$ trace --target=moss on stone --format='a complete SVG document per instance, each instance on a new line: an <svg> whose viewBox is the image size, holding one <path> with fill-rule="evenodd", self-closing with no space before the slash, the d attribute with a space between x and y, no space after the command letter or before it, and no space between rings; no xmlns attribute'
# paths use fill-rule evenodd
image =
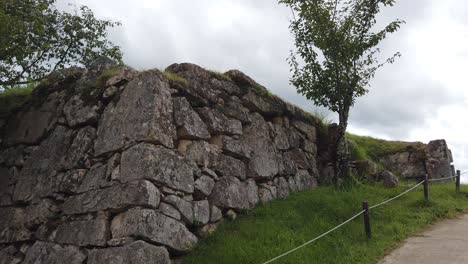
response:
<svg viewBox="0 0 468 264"><path fill-rule="evenodd" d="M8 116L12 113L31 100L33 90L38 86L38 82L34 82L24 85L16 86L6 90L0 92L0 117L4 117Z"/></svg>

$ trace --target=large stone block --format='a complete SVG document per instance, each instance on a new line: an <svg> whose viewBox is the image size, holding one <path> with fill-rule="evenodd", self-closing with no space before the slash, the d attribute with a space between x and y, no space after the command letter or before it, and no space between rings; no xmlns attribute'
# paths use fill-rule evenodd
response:
<svg viewBox="0 0 468 264"><path fill-rule="evenodd" d="M94 249L89 251L87 263L90 264L145 264L149 263L162 264L170 264L171 262L166 248L162 247L155 246L147 243L143 241L136 241L132 243L123 247L118 247L103 249Z"/></svg>
<svg viewBox="0 0 468 264"><path fill-rule="evenodd" d="M121 171L119 181L126 182L137 179L146 179L159 184L166 185L171 188L189 193L193 193L194 187L194 174L198 167L193 163L176 154L175 152L166 148L146 143L141 143L123 152L121 160Z"/></svg>
<svg viewBox="0 0 468 264"><path fill-rule="evenodd" d="M27 251L23 264L37 264L41 263L54 264L82 264L86 257L86 256L78 247L69 245L62 245L46 242L38 241Z"/></svg>
<svg viewBox="0 0 468 264"><path fill-rule="evenodd" d="M160 201L160 194L158 189L150 182L144 180L118 185L114 185L105 189L89 191L85 193L69 197L64 203L62 209L65 214L80 214L100 211L105 210L118 211L135 206L143 206L157 208Z"/></svg>
<svg viewBox="0 0 468 264"><path fill-rule="evenodd" d="M207 200L203 200L201 201L195 201L194 204L193 208L194 212L194 225L199 226L204 225L208 223L210 219L210 205L208 201Z"/></svg>
<svg viewBox="0 0 468 264"><path fill-rule="evenodd" d="M259 114L253 114L251 117L253 123L244 129L244 135L240 138L244 145L250 147L250 157L251 157L247 166L247 176L249 177L262 179L269 178L273 178L279 171L279 166L278 153L274 144L270 137L270 127Z"/></svg>
<svg viewBox="0 0 468 264"><path fill-rule="evenodd" d="M205 123L201 119L198 114L194 111L189 103L186 98L182 97L178 97L173 99L174 109L174 120L177 127L177 135L179 139L209 139L211 136Z"/></svg>
<svg viewBox="0 0 468 264"><path fill-rule="evenodd" d="M193 204L175 195L170 195L166 197L165 197L164 201L168 204L172 205L173 206L180 212L182 219L186 224L191 225L193 224Z"/></svg>
<svg viewBox="0 0 468 264"><path fill-rule="evenodd" d="M50 218L54 217L57 213L58 209L54 202L48 199L43 199L26 207L20 208L8 207L0 208L0 243L10 243L30 240L32 237L32 229L46 222Z"/></svg>
<svg viewBox="0 0 468 264"><path fill-rule="evenodd" d="M41 226L36 234L37 237L42 240L64 244L70 244L78 246L106 246L107 242L110 238L110 233L109 220L107 214L99 214L97 218L93 219L82 217L83 219L72 220L60 223L56 226L49 226L45 225Z"/></svg>
<svg viewBox="0 0 468 264"><path fill-rule="evenodd" d="M241 122L235 119L231 119L227 118L224 114L217 110L206 107L197 110L203 120L207 125L210 132L216 135L222 134L231 135L242 135L242 126Z"/></svg>
<svg viewBox="0 0 468 264"><path fill-rule="evenodd" d="M79 125L88 124L93 124L97 122L99 117L99 112L102 106L102 104L98 101L94 104L90 104L83 101L82 96L78 94L71 97L65 105L63 110L64 114L69 126L74 127Z"/></svg>
<svg viewBox="0 0 468 264"><path fill-rule="evenodd" d="M181 223L154 210L150 209L133 208L116 216L112 221L111 228L113 238L126 237L130 236L139 237L151 241L155 243L164 245L177 252L186 252L193 248L198 241L195 235L194 235Z"/></svg>
<svg viewBox="0 0 468 264"><path fill-rule="evenodd" d="M73 136L72 131L62 126L57 126L53 133L45 140L41 144L38 148L34 149L24 166L19 175L18 181L15 188L14 195L14 200L21 201L27 201L36 197L47 196L54 188L56 171L61 168L61 160L67 155Z"/></svg>
<svg viewBox="0 0 468 264"><path fill-rule="evenodd" d="M101 118L97 133L98 137L95 146L95 154L98 155L119 149L141 141L156 143L172 148L175 135L175 128L173 124L173 106L168 84L164 82L161 74L155 70L151 70L143 73L128 83L126 88L121 95L119 100L115 105L111 103L106 108Z"/></svg>
<svg viewBox="0 0 468 264"><path fill-rule="evenodd" d="M210 204L217 206L221 208L246 209L251 207L247 198L248 196L246 186L238 179L234 177L221 177L214 187L212 193L209 198Z"/></svg>

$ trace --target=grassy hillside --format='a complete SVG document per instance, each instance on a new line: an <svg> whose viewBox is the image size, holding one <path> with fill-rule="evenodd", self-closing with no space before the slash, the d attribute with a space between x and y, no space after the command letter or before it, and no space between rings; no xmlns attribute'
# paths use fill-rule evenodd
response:
<svg viewBox="0 0 468 264"><path fill-rule="evenodd" d="M361 201L368 200L371 206L403 191L406 187L387 189L363 185L348 191L337 191L329 187L320 187L316 190L294 194L285 200L278 200L242 214L236 221L223 223L217 232L207 239L201 242L194 252L182 259L182 263L262 263L299 245L319 235L347 219L361 210ZM402 240L441 218L452 217L468 210L467 186L462 186L463 194L455 194L453 183L442 185L430 185L431 202L427 205L423 199L422 186L395 201L371 211L371 220L373 231L373 239L369 241L365 238L364 230L361 216L327 236L273 263L373 263L399 244Z"/></svg>

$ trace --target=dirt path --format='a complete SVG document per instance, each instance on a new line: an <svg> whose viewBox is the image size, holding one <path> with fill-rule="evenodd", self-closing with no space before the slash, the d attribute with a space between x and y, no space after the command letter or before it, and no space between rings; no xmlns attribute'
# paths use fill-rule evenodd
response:
<svg viewBox="0 0 468 264"><path fill-rule="evenodd" d="M455 219L446 220L435 225L430 229L417 236L407 239L402 246L391 253L378 263L381 264L442 264L461 264L468 263L468 213L463 216Z"/></svg>

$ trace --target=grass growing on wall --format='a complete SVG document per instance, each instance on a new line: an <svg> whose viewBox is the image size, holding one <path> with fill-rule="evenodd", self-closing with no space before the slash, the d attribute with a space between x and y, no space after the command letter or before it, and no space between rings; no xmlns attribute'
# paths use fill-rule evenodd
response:
<svg viewBox="0 0 468 264"><path fill-rule="evenodd" d="M362 152L358 155L363 155L368 157L376 161L381 157L386 155L404 151L410 149L423 149L423 144L419 142L390 141L366 136L360 136L348 133L345 136L353 141L361 148L357 151Z"/></svg>
<svg viewBox="0 0 468 264"><path fill-rule="evenodd" d="M210 237L201 241L198 247L186 257L182 258L182 263L224 263L262 263L295 247L317 236L339 224L361 210L361 202L368 199L370 206L402 192L406 187L391 189L363 185L347 191L337 191L330 187L320 187L315 190L294 194L285 200L278 200L245 213L233 222L227 221ZM468 186L462 186L462 194L456 194L454 184L430 185L430 203L426 204L423 199L422 186L395 201L371 211L371 221L373 232L373 239L369 241L365 238L364 230L361 216L327 236L273 263L319 263L324 264L374 263L388 252L398 246L401 241L440 219L451 217L468 210Z"/></svg>
<svg viewBox="0 0 468 264"><path fill-rule="evenodd" d="M0 91L0 117L8 115L13 111L21 106L29 100L30 100L32 92L37 86L39 84L36 82L32 82L25 85L18 85L2 91Z"/></svg>

